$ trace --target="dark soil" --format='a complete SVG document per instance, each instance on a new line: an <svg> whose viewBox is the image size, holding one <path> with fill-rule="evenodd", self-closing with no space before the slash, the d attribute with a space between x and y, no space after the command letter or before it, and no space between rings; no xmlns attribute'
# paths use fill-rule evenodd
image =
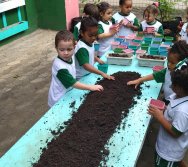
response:
<svg viewBox="0 0 188 167"><path fill-rule="evenodd" d="M73 114L72 119L66 122L67 126L64 132L57 136L47 145L47 149L43 149L43 152L37 164L34 164L34 167L95 167L100 166L100 162L109 154L109 150L104 147L107 142L119 126L123 118L127 116L128 110L131 107L136 103L132 97L141 95L140 89L136 90L135 91L134 86L127 86L126 82L140 77L139 73L131 72L119 72L114 74L115 78L115 81L106 80L106 79L99 81L98 84L101 84L104 88L104 92L90 92L83 103L79 108L77 112Z"/></svg>
<svg viewBox="0 0 188 167"><path fill-rule="evenodd" d="M109 57L123 57L127 58L132 57L126 54L120 53L121 54L115 53L111 53L110 52Z"/></svg>
<svg viewBox="0 0 188 167"><path fill-rule="evenodd" d="M160 56L148 55L142 55L144 56L140 56L140 58L149 59L162 60L163 60L167 57Z"/></svg>

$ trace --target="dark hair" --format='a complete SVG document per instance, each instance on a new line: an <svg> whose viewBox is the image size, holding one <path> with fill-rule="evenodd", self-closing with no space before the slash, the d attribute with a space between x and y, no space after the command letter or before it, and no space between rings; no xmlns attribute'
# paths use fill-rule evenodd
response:
<svg viewBox="0 0 188 167"><path fill-rule="evenodd" d="M97 6L99 10L99 14L102 13L104 14L109 8L113 8L112 7L109 3L105 2L102 2L97 5Z"/></svg>
<svg viewBox="0 0 188 167"><path fill-rule="evenodd" d="M97 21L99 18L99 12L98 7L94 4L90 3L86 3L88 4L85 4L83 11L83 13L86 13L84 14L94 17Z"/></svg>
<svg viewBox="0 0 188 167"><path fill-rule="evenodd" d="M158 16L159 12L159 9L155 6L157 5L152 5L154 4L147 6L143 13L143 19L144 17L146 12L149 14L157 14Z"/></svg>
<svg viewBox="0 0 188 167"><path fill-rule="evenodd" d="M70 39L73 43L74 45L74 37L72 33L70 31L66 30L62 30L58 32L55 37L55 46L57 49L58 44L61 40L66 41L70 41Z"/></svg>
<svg viewBox="0 0 188 167"><path fill-rule="evenodd" d="M125 2L128 1L128 0L123 0L119 0L119 5L121 5L119 6L124 5ZM129 0L130 1L131 1L133 0Z"/></svg>
<svg viewBox="0 0 188 167"><path fill-rule="evenodd" d="M175 42L173 46L169 49L169 55L171 53L179 55L178 56L178 60L181 61L188 57L188 43L187 45L186 41L182 40Z"/></svg>
<svg viewBox="0 0 188 167"><path fill-rule="evenodd" d="M98 21L94 18L90 16L91 17L84 17L81 21L80 31L84 32L87 31L88 28L93 27L98 27Z"/></svg>
<svg viewBox="0 0 188 167"><path fill-rule="evenodd" d="M179 87L183 89L186 94L188 94L188 62L184 64L186 64L187 65L183 65L180 69L175 70L171 72L171 77L172 85L178 86Z"/></svg>

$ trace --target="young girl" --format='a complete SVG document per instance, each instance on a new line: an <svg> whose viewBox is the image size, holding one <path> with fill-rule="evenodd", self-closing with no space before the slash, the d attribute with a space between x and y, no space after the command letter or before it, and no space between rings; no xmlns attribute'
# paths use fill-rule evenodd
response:
<svg viewBox="0 0 188 167"><path fill-rule="evenodd" d="M155 167L181 167L186 166L182 160L188 147L188 109L187 111L188 105L188 62L184 63L175 70L171 72L172 86L171 84L172 89L175 93L170 96L170 102L163 115L163 111L156 108L150 105L148 109L149 114L156 118L161 125L158 135L155 147L156 151L155 158Z"/></svg>
<svg viewBox="0 0 188 167"><path fill-rule="evenodd" d="M158 72L154 72L154 73L140 78L132 81L130 81L126 84L131 85L135 85L135 87L136 89L138 85L143 82L153 80L153 78L156 82L160 83L164 83L163 86L164 96L164 100L168 103L170 95L174 93L170 86L171 85L171 81L170 72L173 71L177 64L181 61L188 57L188 43L187 45L185 41L177 41L169 50L168 57L168 61L167 65L168 67Z"/></svg>
<svg viewBox="0 0 188 167"><path fill-rule="evenodd" d="M185 22L179 34L179 39L177 40L185 40L188 44L188 23L187 21L186 23ZM186 18L187 20L188 21L188 8L186 8Z"/></svg>
<svg viewBox="0 0 188 167"><path fill-rule="evenodd" d="M136 17L132 12L131 14L132 8L132 0L119 0L120 12L118 12L113 15L113 19L115 20L115 23L119 23L120 27L119 32L116 34L119 36L127 36L134 33L134 31L137 31L139 27L138 19Z"/></svg>
<svg viewBox="0 0 188 167"><path fill-rule="evenodd" d="M72 57L74 53L74 47L75 47L73 34L66 30L57 33L55 39L55 45L58 55L55 59L53 63L52 70L52 77L48 98L48 103L49 107L51 107L62 97L63 97L66 92L70 90L71 86L72 87L85 90L98 91L102 91L103 87L99 85L86 85L79 82L75 80L76 73L74 59L72 59Z"/></svg>
<svg viewBox="0 0 188 167"><path fill-rule="evenodd" d="M113 13L111 5L106 2L102 2L97 5L99 9L100 19L99 23L98 21L99 26L98 33L98 42L100 43L99 52L98 50L98 55L101 57L103 54L111 49L111 43L114 39L114 35L117 33L118 29L114 28L112 28L112 11Z"/></svg>
<svg viewBox="0 0 188 167"><path fill-rule="evenodd" d="M76 78L79 79L85 75L89 74L90 72L98 74L105 78L110 79L114 79L114 77L108 75L97 69L93 66L95 61L99 62L101 64L105 63L93 54L95 54L93 42L96 40L98 33L98 23L96 19L92 17L85 17L81 22L81 29L80 27L81 38L78 42L75 49L75 55L76 73Z"/></svg>
<svg viewBox="0 0 188 167"><path fill-rule="evenodd" d="M99 18L99 14L98 7L94 4L90 3L86 3L88 4L85 4L83 11L83 15L82 18L85 17L91 16L95 18L97 21ZM77 23L74 28L74 32L73 32L75 40L78 41L80 33L80 31L81 21Z"/></svg>
<svg viewBox="0 0 188 167"><path fill-rule="evenodd" d="M164 33L162 25L159 21L156 20L156 18L159 12L158 8L153 4L154 5L150 5L144 10L143 17L145 20L141 22L139 30L139 33L143 33L148 36L149 36L153 37L151 36L163 35Z"/></svg>

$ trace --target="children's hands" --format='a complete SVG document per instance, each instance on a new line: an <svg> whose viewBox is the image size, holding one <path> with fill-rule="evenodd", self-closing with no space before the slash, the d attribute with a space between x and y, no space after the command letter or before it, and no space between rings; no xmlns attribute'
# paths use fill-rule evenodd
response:
<svg viewBox="0 0 188 167"><path fill-rule="evenodd" d="M133 27L133 26L130 22L126 24L125 27L132 29Z"/></svg>
<svg viewBox="0 0 188 167"><path fill-rule="evenodd" d="M104 60L103 62L100 58L97 60L99 64L105 64Z"/></svg>
<svg viewBox="0 0 188 167"><path fill-rule="evenodd" d="M140 78L132 81L127 82L127 85L135 85L135 89L137 89L138 85L142 83L140 82L142 82Z"/></svg>
<svg viewBox="0 0 188 167"><path fill-rule="evenodd" d="M90 88L91 91L103 91L105 89L100 85L92 85Z"/></svg>
<svg viewBox="0 0 188 167"><path fill-rule="evenodd" d="M104 73L101 74L102 77L107 79L110 80L115 80L115 77L108 75Z"/></svg>
<svg viewBox="0 0 188 167"><path fill-rule="evenodd" d="M114 28L109 30L111 31L109 32L112 37L114 35L118 32L119 28L118 28Z"/></svg>
<svg viewBox="0 0 188 167"><path fill-rule="evenodd" d="M149 106L147 111L149 112L147 113L151 115L158 120L160 120L163 116L163 110L161 110L155 107L150 105L151 106Z"/></svg>

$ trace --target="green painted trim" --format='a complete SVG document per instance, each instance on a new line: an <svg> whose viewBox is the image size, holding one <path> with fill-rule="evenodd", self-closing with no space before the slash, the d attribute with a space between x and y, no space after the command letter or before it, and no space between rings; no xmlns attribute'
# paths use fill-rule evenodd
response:
<svg viewBox="0 0 188 167"><path fill-rule="evenodd" d="M5 14L5 12L3 12L2 15L3 26L6 27L7 26L7 22Z"/></svg>
<svg viewBox="0 0 188 167"><path fill-rule="evenodd" d="M19 22L10 26L8 26L4 28L1 30L0 31L0 41L6 38L11 37L11 36L26 30L28 29L28 22L26 21L21 21L23 22Z"/></svg>
<svg viewBox="0 0 188 167"><path fill-rule="evenodd" d="M17 8L18 18L19 22L23 21L22 20L21 12L20 7Z"/></svg>

